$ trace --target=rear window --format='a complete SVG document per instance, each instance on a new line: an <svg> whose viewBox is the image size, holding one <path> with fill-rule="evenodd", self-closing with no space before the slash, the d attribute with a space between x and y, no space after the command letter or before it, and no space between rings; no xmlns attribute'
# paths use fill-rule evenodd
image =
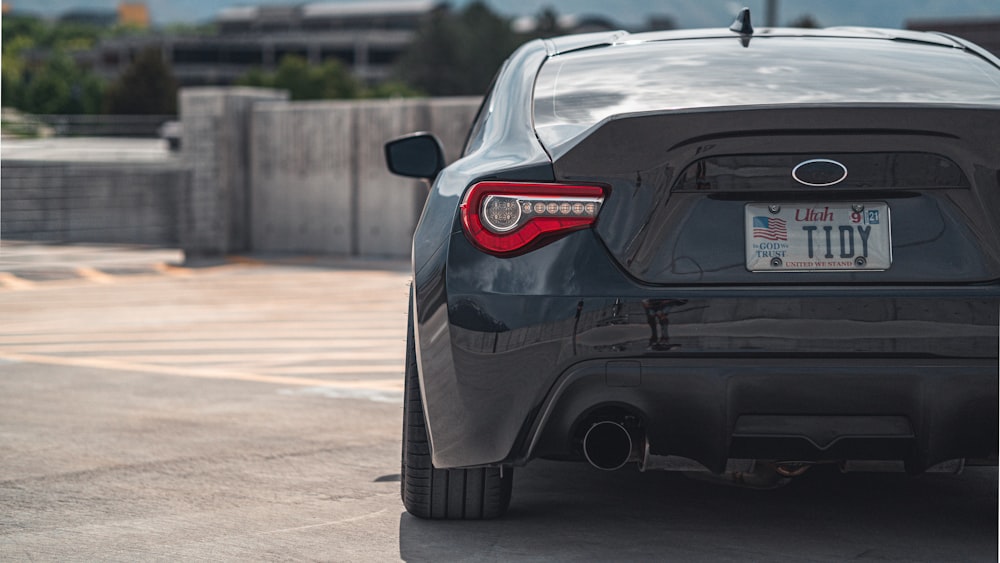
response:
<svg viewBox="0 0 1000 563"><path fill-rule="evenodd" d="M957 48L876 39L796 37L755 37L745 49L735 36L727 39L697 39L624 44L574 52L552 58L541 68L534 91L535 126L540 139L549 148L565 143L610 116L643 112L698 108L788 104L898 103L908 104L939 103L965 105L1000 105L1000 69Z"/></svg>

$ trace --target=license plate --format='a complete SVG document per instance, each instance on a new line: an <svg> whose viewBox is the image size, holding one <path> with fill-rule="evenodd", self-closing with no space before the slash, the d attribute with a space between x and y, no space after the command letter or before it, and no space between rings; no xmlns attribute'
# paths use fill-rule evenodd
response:
<svg viewBox="0 0 1000 563"><path fill-rule="evenodd" d="M768 204L754 203L745 205L746 268L751 271L876 271L889 269L892 261L888 204L879 202L850 203Z"/></svg>

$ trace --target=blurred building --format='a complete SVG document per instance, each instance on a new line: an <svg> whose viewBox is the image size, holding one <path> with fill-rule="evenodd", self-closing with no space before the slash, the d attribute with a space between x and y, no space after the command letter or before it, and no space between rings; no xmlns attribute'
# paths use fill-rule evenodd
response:
<svg viewBox="0 0 1000 563"><path fill-rule="evenodd" d="M950 34L973 42L983 47L1000 58L1000 18L977 18L961 20L957 19L911 20L906 22L906 29L921 31L935 31Z"/></svg>
<svg viewBox="0 0 1000 563"><path fill-rule="evenodd" d="M609 19L598 15L578 15L570 14L558 15L544 12L539 15L531 15L515 18L511 23L512 30L521 34L530 34L554 35L610 31L622 29L620 25Z"/></svg>
<svg viewBox="0 0 1000 563"><path fill-rule="evenodd" d="M268 5L225 8L214 19L216 31L208 35L161 35L109 39L87 54L84 62L105 78L113 78L125 69L139 52L151 46L160 49L181 85L229 85L253 68L273 70L284 56L297 55L314 64L335 59L348 67L359 78L371 84L389 78L393 64L409 45L423 21L437 10L446 9L435 0L394 0L381 2L319 3L296 5Z"/></svg>
<svg viewBox="0 0 1000 563"><path fill-rule="evenodd" d="M115 25L118 20L118 15L116 10L112 9L88 8L74 8L63 13L59 16L58 21L66 23L72 23L96 26L97 27L109 27Z"/></svg>
<svg viewBox="0 0 1000 563"><path fill-rule="evenodd" d="M517 33L528 35L543 36L624 30L636 33L640 32L678 29L675 19L667 14L658 13L647 16L645 24L625 26L610 18L600 15L576 14L567 14L557 15L554 11L544 10L538 14L522 16L513 19L511 23L511 29Z"/></svg>

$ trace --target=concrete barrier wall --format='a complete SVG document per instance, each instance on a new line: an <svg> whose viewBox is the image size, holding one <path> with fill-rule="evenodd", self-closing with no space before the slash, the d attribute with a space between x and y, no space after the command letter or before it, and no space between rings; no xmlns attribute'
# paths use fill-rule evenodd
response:
<svg viewBox="0 0 1000 563"><path fill-rule="evenodd" d="M190 179L188 170L180 165L139 163L96 163L5 160L0 164L2 187L0 191L0 238L44 241L143 244L177 247L180 203Z"/></svg>
<svg viewBox="0 0 1000 563"><path fill-rule="evenodd" d="M352 255L352 203L349 187L352 181L350 164L355 150L351 142L352 123L350 105L318 103L271 103L256 105L251 117L251 214L251 246L255 251L276 252L302 252Z"/></svg>
<svg viewBox="0 0 1000 563"><path fill-rule="evenodd" d="M476 98L388 100L354 102L256 103L250 115L250 215L251 247L254 251L327 253L371 257L408 257L412 236L426 193L424 182L391 175L384 164L383 145L388 140L413 131L429 131L438 135L446 149L449 162L457 158L480 100Z"/></svg>
<svg viewBox="0 0 1000 563"><path fill-rule="evenodd" d="M181 92L182 154L178 163L3 161L1 237L33 240L180 245L189 259L244 251L313 253L351 256L403 258L409 256L412 237L427 191L423 182L391 175L384 164L383 145L387 140L419 130L435 133L444 145L448 163L459 157L467 130L479 105L480 98L422 99L327 102L287 102L287 92L245 88L192 88Z"/></svg>
<svg viewBox="0 0 1000 563"><path fill-rule="evenodd" d="M216 256L228 253L250 250L249 152L250 109L257 103L288 98L288 92L255 88L190 88L182 90L180 97L182 132L182 157L192 170L192 180L181 208L180 225L181 245L188 257Z"/></svg>

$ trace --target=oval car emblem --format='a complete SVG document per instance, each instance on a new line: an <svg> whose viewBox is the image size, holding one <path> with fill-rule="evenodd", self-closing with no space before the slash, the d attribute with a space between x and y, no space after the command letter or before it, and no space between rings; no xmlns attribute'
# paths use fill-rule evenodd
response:
<svg viewBox="0 0 1000 563"><path fill-rule="evenodd" d="M813 187L822 187L834 185L846 179L848 172L846 166L836 161L827 159L812 159L800 163L794 167L791 174L794 179L802 184Z"/></svg>

